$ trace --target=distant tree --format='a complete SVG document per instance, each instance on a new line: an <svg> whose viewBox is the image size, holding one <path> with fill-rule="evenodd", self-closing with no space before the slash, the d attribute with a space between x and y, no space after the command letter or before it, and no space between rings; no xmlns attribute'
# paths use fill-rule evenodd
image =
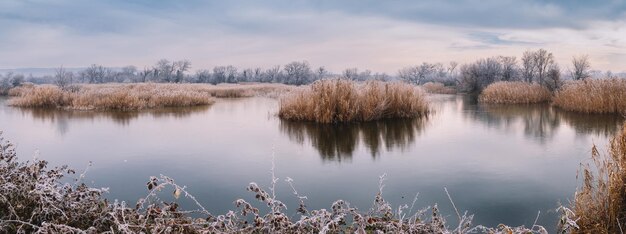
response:
<svg viewBox="0 0 626 234"><path fill-rule="evenodd" d="M238 82L237 77L238 77L237 68L231 65L225 67L225 74L226 78L225 82L230 83L236 83Z"/></svg>
<svg viewBox="0 0 626 234"><path fill-rule="evenodd" d="M358 80L358 69L356 68L346 68L342 73L342 77L349 80Z"/></svg>
<svg viewBox="0 0 626 234"><path fill-rule="evenodd" d="M503 56L499 56L498 59L501 64L502 69L501 80L504 81L517 81L519 78L519 70L520 70L517 64L516 57L512 56L511 57Z"/></svg>
<svg viewBox="0 0 626 234"><path fill-rule="evenodd" d="M590 77L591 76L589 72L589 71L591 67L588 57L588 55L582 55L577 57L573 57L572 61L573 67L572 78L575 80L582 80Z"/></svg>
<svg viewBox="0 0 626 234"><path fill-rule="evenodd" d="M73 78L74 74L70 71L68 71L64 68L61 66L60 68L56 69L54 78L55 80L55 84L62 89L66 89L73 82Z"/></svg>
<svg viewBox="0 0 626 234"><path fill-rule="evenodd" d="M559 89L560 89L563 84L563 82L561 78L561 71L559 66L555 63L553 63L549 68L546 75L546 78L543 85L551 91L555 91Z"/></svg>
<svg viewBox="0 0 626 234"><path fill-rule="evenodd" d="M262 82L283 82L283 78L284 76L282 71L280 65L277 65L273 67L266 70L265 73L264 77L262 80Z"/></svg>
<svg viewBox="0 0 626 234"><path fill-rule="evenodd" d="M87 83L104 83L108 72L109 72L108 69L100 65L92 64L92 65L79 73L79 76L80 82Z"/></svg>
<svg viewBox="0 0 626 234"><path fill-rule="evenodd" d="M198 70L196 73L196 81L200 83L209 83L211 80L211 73L209 70L201 69L203 70Z"/></svg>
<svg viewBox="0 0 626 234"><path fill-rule="evenodd" d="M535 63L534 52L533 52L529 50L525 51L522 57L522 67L521 72L522 70L522 76L524 80L525 81L529 83L533 82L533 78L534 78L537 65Z"/></svg>
<svg viewBox="0 0 626 234"><path fill-rule="evenodd" d="M553 55L544 49L540 49L534 53L534 63L536 67L537 76L537 80L539 84L545 84L544 80L547 74L548 70L554 63L554 59Z"/></svg>
<svg viewBox="0 0 626 234"><path fill-rule="evenodd" d="M185 74L191 67L191 62L187 60L181 60L179 61L173 62L172 66L175 71L174 81L175 83L179 83L183 81Z"/></svg>
<svg viewBox="0 0 626 234"><path fill-rule="evenodd" d="M473 63L464 65L461 68L461 74L459 78L460 89L466 92L474 93L481 92L485 87L494 82L501 80L502 68L500 63L497 58L489 58L485 59L481 59Z"/></svg>
<svg viewBox="0 0 626 234"><path fill-rule="evenodd" d="M15 74L11 72L8 72L5 78L7 79L9 83L12 87L16 87L22 84L24 81L25 80L23 75L21 74Z"/></svg>
<svg viewBox="0 0 626 234"><path fill-rule="evenodd" d="M215 84L222 83L226 81L226 67L224 66L217 66L213 68L213 75L212 79L210 83Z"/></svg>
<svg viewBox="0 0 626 234"><path fill-rule="evenodd" d="M324 66L320 66L320 67L316 69L315 74L316 75L315 80L319 80L324 79L327 75L328 77L329 72L328 71Z"/></svg>
<svg viewBox="0 0 626 234"><path fill-rule="evenodd" d="M432 73L435 66L435 65L427 63L422 63L421 65L417 66L406 67L398 71L398 77L406 82L418 85L420 85L426 78L428 76Z"/></svg>
<svg viewBox="0 0 626 234"><path fill-rule="evenodd" d="M308 62L306 61L299 62L295 61L288 64L284 66L285 78L285 84L301 85L309 83L312 79L313 73Z"/></svg>

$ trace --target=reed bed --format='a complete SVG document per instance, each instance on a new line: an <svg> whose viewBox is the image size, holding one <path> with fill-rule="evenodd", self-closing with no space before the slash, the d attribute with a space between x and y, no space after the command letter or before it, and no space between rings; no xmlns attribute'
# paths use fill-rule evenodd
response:
<svg viewBox="0 0 626 234"><path fill-rule="evenodd" d="M623 233L624 228L626 228L626 123L624 123L623 128L610 142L607 154L601 154L594 144L591 152L592 156L593 166L588 164L584 165L581 174L583 181L583 185L576 193L573 205L573 210L576 215L577 222L580 233Z"/></svg>
<svg viewBox="0 0 626 234"><path fill-rule="evenodd" d="M409 84L401 83L389 83L374 81L359 83L347 80L320 80L309 86L293 92L280 100L279 116L286 120L309 121L324 123L351 122L356 121L369 121L393 118L410 118L426 115L429 111L427 100L423 92L418 88Z"/></svg>
<svg viewBox="0 0 626 234"><path fill-rule="evenodd" d="M457 92L456 88L454 87L446 86L442 83L436 82L428 82L424 84L423 83L422 87L426 92L436 94L456 94Z"/></svg>
<svg viewBox="0 0 626 234"><path fill-rule="evenodd" d="M259 96L275 96L280 93L289 91L291 87L286 85L264 84L228 85L186 84L165 84L143 83L141 84L102 84L74 85L64 89L49 85L34 86L14 88L11 92L14 97L10 101L10 105L22 107L35 107L58 108L77 110L135 110L168 107L186 107L212 104L216 98L229 98Z"/></svg>
<svg viewBox="0 0 626 234"><path fill-rule="evenodd" d="M617 113L626 114L626 79L613 78L611 79L589 79L580 81L576 81L568 83L555 95L553 104L556 106L566 110L587 113Z"/></svg>
<svg viewBox="0 0 626 234"><path fill-rule="evenodd" d="M479 100L481 103L504 104L525 104L547 102L551 100L552 96L551 92L546 88L538 84L532 84L524 82L513 82L503 81L494 83L486 87L479 96Z"/></svg>

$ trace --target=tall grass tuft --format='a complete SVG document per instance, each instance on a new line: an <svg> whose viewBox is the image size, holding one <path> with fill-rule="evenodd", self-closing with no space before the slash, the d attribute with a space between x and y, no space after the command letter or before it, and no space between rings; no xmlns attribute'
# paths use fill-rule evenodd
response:
<svg viewBox="0 0 626 234"><path fill-rule="evenodd" d="M494 83L486 87L479 96L479 101L483 103L504 104L524 104L546 102L551 100L552 96L550 91L544 87L538 84L532 84L524 82L513 82L503 81Z"/></svg>
<svg viewBox="0 0 626 234"><path fill-rule="evenodd" d="M554 105L567 110L588 113L619 113L626 114L626 79L613 78L611 79L589 79L568 83L557 93L554 99Z"/></svg>
<svg viewBox="0 0 626 234"><path fill-rule="evenodd" d="M280 104L279 117L289 120L310 121L324 123L330 123L360 121L368 121L391 118L408 118L426 115L429 110L425 95L419 88L408 84L400 83L387 83L376 81L372 81L365 83L357 83L346 80L320 80L309 86L293 92L281 99Z"/></svg>
<svg viewBox="0 0 626 234"><path fill-rule="evenodd" d="M581 188L576 192L573 210L576 215L578 225L581 233L620 233L626 226L626 122L621 131L610 142L607 154L601 154L594 144L592 151L593 168L588 164L584 165L582 170L583 184Z"/></svg>

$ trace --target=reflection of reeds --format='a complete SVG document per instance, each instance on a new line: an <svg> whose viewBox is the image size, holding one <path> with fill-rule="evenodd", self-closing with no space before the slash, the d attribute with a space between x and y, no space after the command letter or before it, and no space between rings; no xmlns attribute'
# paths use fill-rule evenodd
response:
<svg viewBox="0 0 626 234"><path fill-rule="evenodd" d="M594 145L592 149L592 157L594 165L593 169L589 164L585 165L582 171L583 181L582 187L576 192L573 209L577 219L577 223L580 228L580 233L620 233L626 226L626 124L624 124L622 131L611 139L608 154L601 154Z"/></svg>
<svg viewBox="0 0 626 234"><path fill-rule="evenodd" d="M281 131L297 142L303 144L306 140L310 141L312 146L318 151L324 160L340 160L351 157L358 144L362 142L375 157L381 150L384 146L388 150L399 149L403 149L414 143L416 136L422 132L426 124L427 118L418 118L416 119L386 120L357 123L350 123L330 125L308 122L280 121L280 127Z"/></svg>
<svg viewBox="0 0 626 234"><path fill-rule="evenodd" d="M581 81L572 82L565 85L562 90L557 93L554 99L554 104L557 106L566 110L588 113L621 113L626 114L626 79L613 78L615 79L589 79Z"/></svg>
<svg viewBox="0 0 626 234"><path fill-rule="evenodd" d="M281 99L279 116L284 119L291 120L312 121L322 123L329 123L359 121L368 121L391 118L411 118L425 115L428 111L428 106L425 96L421 90L411 85L402 83L388 83L373 81L361 84L346 80L323 80L316 82L307 88L301 89Z"/></svg>
<svg viewBox="0 0 626 234"><path fill-rule="evenodd" d="M549 90L538 84L532 84L525 82L510 82L504 81L502 82L498 82L491 84L484 89L480 95L479 101L483 103L509 104L514 103L537 103L550 101L552 96Z"/></svg>

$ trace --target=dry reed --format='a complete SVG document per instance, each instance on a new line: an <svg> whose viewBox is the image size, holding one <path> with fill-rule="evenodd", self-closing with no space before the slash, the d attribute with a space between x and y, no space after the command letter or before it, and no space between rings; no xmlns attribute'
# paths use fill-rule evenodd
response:
<svg viewBox="0 0 626 234"><path fill-rule="evenodd" d="M10 100L10 105L24 107L52 107L76 110L134 110L167 107L181 107L207 105L214 103L214 97L244 97L264 95L269 96L275 96L279 93L288 91L292 87L285 85L268 84L224 85L190 84L165 84L143 83L141 84L101 84L77 85L67 89L61 89L55 86L45 85L14 88L11 93L15 97Z"/></svg>
<svg viewBox="0 0 626 234"><path fill-rule="evenodd" d="M457 92L455 88L455 87L446 86L442 83L436 82L428 82L424 84L423 83L422 87L426 92L436 94L456 94Z"/></svg>
<svg viewBox="0 0 626 234"><path fill-rule="evenodd" d="M279 117L289 120L312 121L322 123L329 123L359 121L368 121L391 118L409 118L425 115L429 110L425 95L420 89L411 85L402 83L387 83L376 81L372 81L362 84L358 84L352 81L344 80L322 80L314 83L310 86L296 91L282 98L280 104Z"/></svg>
<svg viewBox="0 0 626 234"><path fill-rule="evenodd" d="M554 105L566 110L587 113L619 113L626 114L626 79L612 78L614 79L589 79L581 81L577 81L566 84L556 95L554 99Z"/></svg>
<svg viewBox="0 0 626 234"><path fill-rule="evenodd" d="M573 210L576 215L580 233L620 233L626 226L626 122L622 130L611 140L609 145L608 154L600 154L595 144L592 149L592 160L595 167L593 168L588 164L584 165L582 171L583 183L582 188L578 189L575 196Z"/></svg>
<svg viewBox="0 0 626 234"><path fill-rule="evenodd" d="M510 82L504 81L494 83L486 87L479 96L479 101L483 103L504 104L524 104L546 102L552 98L551 92L544 87L538 84L532 84L524 82Z"/></svg>

